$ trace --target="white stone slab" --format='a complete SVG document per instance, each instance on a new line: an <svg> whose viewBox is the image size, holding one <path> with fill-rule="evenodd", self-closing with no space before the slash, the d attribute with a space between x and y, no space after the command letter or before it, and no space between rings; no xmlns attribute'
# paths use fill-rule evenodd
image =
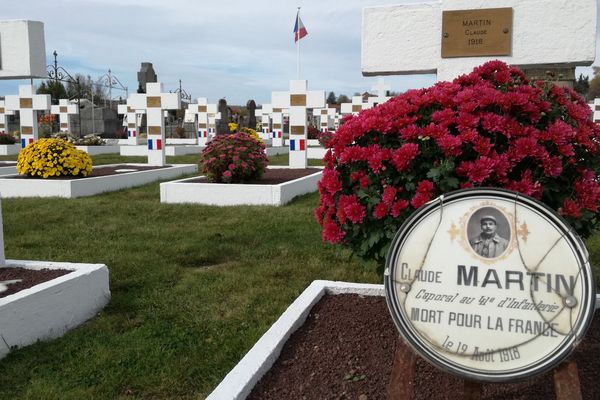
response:
<svg viewBox="0 0 600 400"><path fill-rule="evenodd" d="M21 149L21 145L19 143L15 143L15 144L4 145L0 145L0 155L12 155L17 154L19 153Z"/></svg>
<svg viewBox="0 0 600 400"><path fill-rule="evenodd" d="M207 400L222 400L226 399L237 400L245 399L259 380L272 366L279 356L284 345L289 338L305 321L314 305L326 294L333 294L352 293L367 296L384 296L384 286L382 285L317 280L312 282L247 353L242 359L229 373L207 398Z"/></svg>
<svg viewBox="0 0 600 400"><path fill-rule="evenodd" d="M281 154L288 154L289 152L289 147L267 147L265 150L267 156L273 156Z"/></svg>
<svg viewBox="0 0 600 400"><path fill-rule="evenodd" d="M16 166L16 162L1 162L0 160L0 175L12 175L17 174Z"/></svg>
<svg viewBox="0 0 600 400"><path fill-rule="evenodd" d="M0 39L1 43L0 50L0 79L47 78L45 42L44 31L44 25L41 21L19 20L6 20L0 22Z"/></svg>
<svg viewBox="0 0 600 400"><path fill-rule="evenodd" d="M323 147L308 147L307 150L307 158L310 159L322 159L325 155L327 150Z"/></svg>
<svg viewBox="0 0 600 400"><path fill-rule="evenodd" d="M81 145L77 145L76 148L80 150L84 151L90 155L106 154L115 153L119 153L120 145L99 145L93 146Z"/></svg>
<svg viewBox="0 0 600 400"><path fill-rule="evenodd" d="M165 148L165 156L174 156L190 154L197 154L199 155L204 147L196 145L166 145ZM121 156L148 156L148 149L146 145L138 145L136 146L121 146L119 151Z"/></svg>
<svg viewBox="0 0 600 400"><path fill-rule="evenodd" d="M169 145L196 145L197 143L197 139L193 138L166 138L166 144Z"/></svg>
<svg viewBox="0 0 600 400"><path fill-rule="evenodd" d="M38 270L43 268L72 270L73 272L18 292L0 299L0 327L2 338L0 342L0 358L6 356L12 349L29 345L41 340L47 340L59 337L97 314L108 302L110 298L109 281L109 272L107 266L103 264L82 264L59 262L13 260L7 260L6 267L22 267L28 269Z"/></svg>
<svg viewBox="0 0 600 400"><path fill-rule="evenodd" d="M567 1L563 0L490 0L474 2L470 0L442 0L419 3L363 8L361 66L363 75L436 73L439 81L452 79L460 74L470 72L472 68L488 60L499 59L509 64L521 66L585 66L593 63L596 52L596 0ZM510 56L463 57L441 59L442 11L509 7L513 8L512 51Z"/></svg>
<svg viewBox="0 0 600 400"><path fill-rule="evenodd" d="M161 183L160 187L161 203L189 203L224 206L247 205L264 205L281 206L291 201L294 197L316 191L318 182L321 178L322 170L310 175L277 185L240 184L199 183L191 182L199 177L190 178L169 182ZM271 169L282 168L289 168L280 166L272 166Z"/></svg>
<svg viewBox="0 0 600 400"><path fill-rule="evenodd" d="M139 186L162 179L170 179L182 175L197 172L197 164L179 164L159 169L132 172L120 174L76 179L17 179L5 177L0 177L0 197L4 198L23 197L53 197L74 198L94 195L99 193L112 191ZM147 166L147 164L125 164L129 166Z"/></svg>

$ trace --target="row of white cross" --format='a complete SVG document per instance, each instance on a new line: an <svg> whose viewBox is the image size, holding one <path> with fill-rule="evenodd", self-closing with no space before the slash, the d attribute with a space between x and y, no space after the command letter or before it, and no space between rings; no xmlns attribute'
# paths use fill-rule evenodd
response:
<svg viewBox="0 0 600 400"><path fill-rule="evenodd" d="M307 164L307 110L312 109L314 115L319 117L320 128L322 132L337 128L339 121L336 109L326 107L324 91L308 91L306 80L295 80L290 82L290 90L286 92L272 92L271 104L265 104L262 109L256 110L257 117L261 118L262 127L261 138L272 139L273 146L283 146L283 114L289 115L289 134L290 168L305 168ZM148 165L165 165L165 131L164 116L167 111L181 109L180 93L164 93L162 83L147 83L145 94L132 94L125 105L119 105L118 112L125 115L128 134L128 144L138 144L139 124L138 117L144 113L147 118ZM61 99L58 105L50 105L50 95L34 93L33 85L20 85L18 95L7 95L4 102L0 102L0 133L5 133L6 125L6 115L10 115L19 110L20 119L21 146L24 147L38 138L37 112L51 110L51 113L59 115L60 131L70 131L69 115L78 113L76 105L71 104L65 99ZM207 98L198 98L198 103L190 104L186 112L186 118L192 118L195 122L199 145L204 146L216 132L216 122L221 116L215 104L208 104ZM387 101L385 93L389 88L381 80L375 88L379 94L363 104L361 96L354 96L351 103L341 104L341 114L356 114L362 110Z"/></svg>

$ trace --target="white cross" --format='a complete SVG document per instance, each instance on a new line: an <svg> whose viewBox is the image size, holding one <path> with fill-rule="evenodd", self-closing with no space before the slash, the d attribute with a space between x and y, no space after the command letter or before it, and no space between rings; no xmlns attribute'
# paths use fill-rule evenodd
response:
<svg viewBox="0 0 600 400"><path fill-rule="evenodd" d="M384 103L391 98L387 96L387 91L391 90L391 86L384 83L384 79L380 77L377 84L370 89L375 90L378 96L373 97L369 97L367 100L371 107Z"/></svg>
<svg viewBox="0 0 600 400"><path fill-rule="evenodd" d="M198 145L205 146L209 138L209 114L215 114L217 109L217 104L208 104L207 98L197 98L197 104L189 104L188 107L189 114L194 116L194 120L196 123L196 128L198 140Z"/></svg>
<svg viewBox="0 0 600 400"><path fill-rule="evenodd" d="M208 135L210 139L216 135L216 121L221 119L221 113L217 112L218 106L217 108L217 104L208 104L207 106L208 124Z"/></svg>
<svg viewBox="0 0 600 400"><path fill-rule="evenodd" d="M270 114L272 122L272 147L284 147L283 130L284 124L283 117L285 112L289 113L289 109L285 109L271 106L271 114Z"/></svg>
<svg viewBox="0 0 600 400"><path fill-rule="evenodd" d="M273 92L271 105L275 108L289 108L289 123L290 127L289 144L290 151L289 156L289 166L292 168L307 168L307 109L321 108L325 106L325 91L321 90L317 91L307 91L307 80L292 80L290 83L290 92Z"/></svg>
<svg viewBox="0 0 600 400"><path fill-rule="evenodd" d="M261 119L261 133L260 138L266 140L272 138L271 121L271 115L273 111L271 104L263 104L261 109L255 110L255 116Z"/></svg>
<svg viewBox="0 0 600 400"><path fill-rule="evenodd" d="M351 103L341 103L341 114L344 115L350 114L357 115L361 111L372 107L369 103L362 103L362 96L353 96Z"/></svg>
<svg viewBox="0 0 600 400"><path fill-rule="evenodd" d="M147 115L148 145L148 164L155 166L163 166L166 164L165 153L165 133L164 110L178 110L181 106L181 102L180 93L164 93L162 83L147 83L146 88L147 94L132 94L128 100L128 103L136 112L145 110Z"/></svg>
<svg viewBox="0 0 600 400"><path fill-rule="evenodd" d="M127 145L139 145L139 125L138 114L145 114L144 110L136 110L130 107L128 99L127 104L118 104L118 114L124 115L124 121L123 125L127 127Z"/></svg>
<svg viewBox="0 0 600 400"><path fill-rule="evenodd" d="M600 122L600 98L595 98L593 104L592 108L593 114L593 121L597 123Z"/></svg>
<svg viewBox="0 0 600 400"><path fill-rule="evenodd" d="M5 108L5 102L4 100L0 100L0 133L2 134L6 134L7 132L7 124L8 124L6 116L9 115L14 115L14 111L10 111Z"/></svg>
<svg viewBox="0 0 600 400"><path fill-rule="evenodd" d="M332 122L336 114L336 109L332 107L333 108L328 108L326 104L326 108L313 109L313 116L319 117L319 124L321 133L328 132L333 126Z"/></svg>
<svg viewBox="0 0 600 400"><path fill-rule="evenodd" d="M438 0L419 3L364 8L362 21L361 68L364 76L399 74L437 74L437 81L453 80L458 75L471 72L473 68L489 60L498 59L512 65L544 68L547 64L559 67L591 65L595 58L597 4L594 0L576 1L555 0L535 1L511 0L494 1ZM499 21L498 11L490 18L490 12L485 13L491 24L479 29L464 29L442 32L443 12L469 9L470 14L486 12L478 9L500 7L512 9L512 28ZM442 43L473 49L504 37L511 42L508 54L499 55L477 56L472 49L463 56L442 58ZM476 22L483 17L475 16L471 19L464 17L462 23Z"/></svg>
<svg viewBox="0 0 600 400"><path fill-rule="evenodd" d="M5 108L11 111L19 111L20 121L21 147L23 148L34 141L38 139L38 126L37 115L38 111L48 111L51 106L51 96L47 94L42 94L38 95L34 94L34 89L32 84L19 85L19 95L9 95L5 96Z"/></svg>
<svg viewBox="0 0 600 400"><path fill-rule="evenodd" d="M51 105L51 114L59 114L60 132L71 132L71 128L69 119L69 115L73 115L78 113L78 106L75 104L70 104L68 99L60 99L58 105Z"/></svg>

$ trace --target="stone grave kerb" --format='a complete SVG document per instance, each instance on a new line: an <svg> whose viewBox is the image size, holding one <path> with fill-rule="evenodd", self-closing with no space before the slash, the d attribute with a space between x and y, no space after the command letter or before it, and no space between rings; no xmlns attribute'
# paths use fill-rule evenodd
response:
<svg viewBox="0 0 600 400"><path fill-rule="evenodd" d="M68 99L59 99L59 105L51 105L51 113L59 116L59 126L60 132L71 132L70 120L69 116L74 115L78 113L78 106L75 104L71 104Z"/></svg>
<svg viewBox="0 0 600 400"><path fill-rule="evenodd" d="M5 102L4 100L0 100L0 134L4 134L9 133L7 124L8 126L7 116L10 115L14 115L14 111L7 110L5 106Z"/></svg>
<svg viewBox="0 0 600 400"><path fill-rule="evenodd" d="M307 109L323 108L325 105L325 90L308 91L308 82L305 80L292 80L290 83L290 88L289 92L272 92L272 107L289 108L289 123L290 127L289 144L289 166L292 168L307 168Z"/></svg>
<svg viewBox="0 0 600 400"><path fill-rule="evenodd" d="M528 1L516 0L489 1L485 3L468 0L441 0L420 3L364 8L362 18L361 69L364 76L387 75L437 74L437 81L446 81L471 71L474 67L494 58L519 67L569 67L591 65L595 58L596 50L596 19L597 11L596 0L583 0L572 2L561 0ZM512 29L505 27L502 34L511 35L509 54L485 56L449 57L442 58L442 41L454 40L448 32L442 32L443 11L472 10L498 7L512 8ZM488 29L469 30L474 40L486 39Z"/></svg>
<svg viewBox="0 0 600 400"><path fill-rule="evenodd" d="M148 164L154 166L163 166L166 164L165 151L165 130L164 113L168 110L178 110L181 106L181 99L179 93L164 93L162 83L153 83L149 82L146 86L147 94L132 94L130 98L131 108L136 110L145 110L147 115L148 157Z"/></svg>
<svg viewBox="0 0 600 400"><path fill-rule="evenodd" d="M118 104L118 113L125 116L124 120L124 124L127 128L127 145L139 145L139 129L138 114L145 114L145 110L136 110L130 106L129 99L126 104Z"/></svg>
<svg viewBox="0 0 600 400"><path fill-rule="evenodd" d="M28 84L24 85L19 85L19 95L9 95L5 96L5 105L7 110L14 111L19 111L20 119L20 129L21 143L22 149L29 144L38 139L38 121L37 117L38 111L48 111L51 107L51 96L47 94L35 94L33 85Z"/></svg>

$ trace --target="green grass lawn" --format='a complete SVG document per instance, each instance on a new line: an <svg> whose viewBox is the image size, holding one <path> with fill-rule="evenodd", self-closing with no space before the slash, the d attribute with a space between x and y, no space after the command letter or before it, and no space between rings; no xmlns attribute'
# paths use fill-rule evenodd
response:
<svg viewBox="0 0 600 400"><path fill-rule="evenodd" d="M315 279L324 279L380 283L374 268L322 244L319 227L312 216L319 197L316 193L304 196L283 207L247 206L222 208L211 206L159 204L159 183L142 187L78 199L9 199L2 201L6 257L17 259L104 263L109 267L112 300L100 315L59 339L16 350L0 361L0 399L203 399L243 356L295 298ZM95 164L121 162L144 162L144 157L94 156ZM600 262L600 234L588 241L593 264ZM168 158L169 163L195 163L197 155ZM286 164L287 156L272 157L273 164Z"/></svg>
<svg viewBox="0 0 600 400"><path fill-rule="evenodd" d="M100 315L60 339L36 344L13 352L0 361L0 399L196 399L205 397L243 356L295 298L316 278L377 283L381 280L371 268L322 244L319 227L312 216L318 200L317 194L306 195L283 207L250 206L221 208L208 206L160 204L158 182L142 187L78 199L7 199L2 202L3 210L6 254L8 258L18 259L105 263L110 271L111 301ZM107 155L94 157L95 164L144 160ZM195 162L196 155L169 158L168 162ZM272 163L286 163L287 157L272 157Z"/></svg>

